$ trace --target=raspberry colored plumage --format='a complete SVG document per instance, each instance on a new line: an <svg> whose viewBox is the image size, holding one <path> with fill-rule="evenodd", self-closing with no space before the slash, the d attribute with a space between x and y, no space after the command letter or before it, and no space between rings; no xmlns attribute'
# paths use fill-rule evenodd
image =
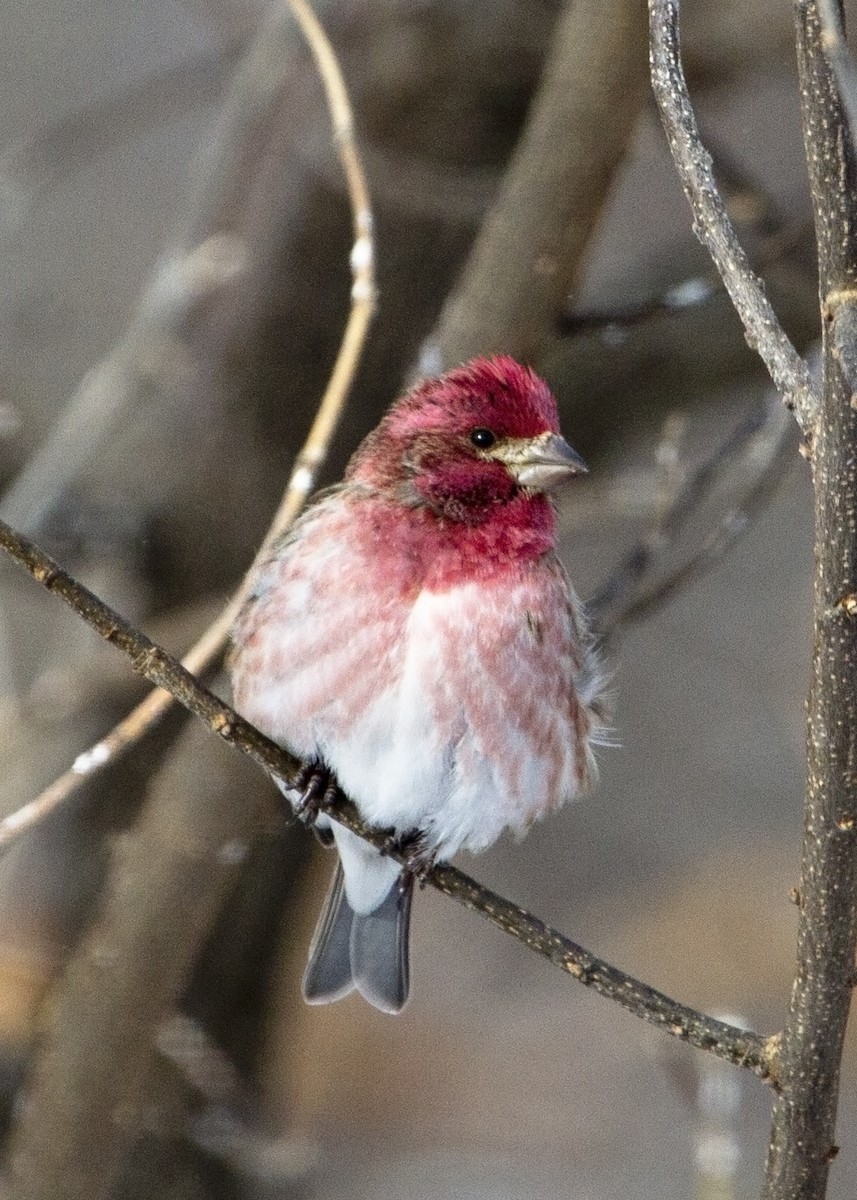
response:
<svg viewBox="0 0 857 1200"><path fill-rule="evenodd" d="M591 745L599 733L599 673L578 600L555 554L556 516L547 492L583 468L583 463L559 435L556 402L542 379L510 358L479 359L420 385L397 402L354 454L342 484L322 493L256 571L250 596L234 627L231 667L237 709L295 755L331 770L366 821L404 836L419 833L426 855L448 859L460 849L483 850L507 828L518 833L586 787L594 773ZM376 1007L395 1013L409 992L407 937L413 876L322 814L318 826L331 831L341 860L312 945L303 991L310 1002L333 1000L356 988Z"/></svg>

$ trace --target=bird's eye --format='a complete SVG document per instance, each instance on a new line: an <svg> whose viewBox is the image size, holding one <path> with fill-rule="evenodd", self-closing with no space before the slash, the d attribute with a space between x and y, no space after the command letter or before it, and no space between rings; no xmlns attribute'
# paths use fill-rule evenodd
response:
<svg viewBox="0 0 857 1200"><path fill-rule="evenodd" d="M487 449L494 445L496 438L493 432L486 428L476 428L470 434L470 440L474 446L480 449Z"/></svg>

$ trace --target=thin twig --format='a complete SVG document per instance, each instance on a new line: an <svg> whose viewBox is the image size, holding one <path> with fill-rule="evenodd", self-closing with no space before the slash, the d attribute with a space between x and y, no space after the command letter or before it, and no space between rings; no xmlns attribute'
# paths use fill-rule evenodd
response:
<svg viewBox="0 0 857 1200"><path fill-rule="evenodd" d="M748 344L760 354L787 407L793 411L806 441L811 444L820 404L806 365L784 332L764 292L763 285L752 270L723 204L713 173L711 158L703 146L680 63L678 28L678 0L649 0L652 84L672 155L694 215L694 231L709 251L743 323Z"/></svg>
<svg viewBox="0 0 857 1200"><path fill-rule="evenodd" d="M724 296L723 280L717 271L689 276L670 286L663 292L636 303L609 309L569 310L558 321L559 332L566 337L576 337L594 332L619 331L646 324L661 316L698 308ZM763 246L754 256L754 269L760 269L778 263L795 250L813 229L809 221L787 226L766 238Z"/></svg>
<svg viewBox="0 0 857 1200"><path fill-rule="evenodd" d="M345 85L330 44L305 0L288 1L314 56L325 90L336 147L345 173L352 216L354 242L351 255L352 287L350 311L333 369L306 441L295 460L285 493L254 562L260 561L270 546L296 518L312 489L339 421L362 354L375 305L374 243L371 201L353 131L353 119ZM0 851L50 814L88 780L140 740L173 702L169 692L157 691L150 694L109 733L77 757L71 768L49 785L42 793L0 822ZM247 593L249 573L223 611L182 660L187 671L202 675L222 651L233 621Z"/></svg>
<svg viewBox="0 0 857 1200"><path fill-rule="evenodd" d="M440 863L430 871L426 880L440 891L489 919L492 923L587 986L677 1038L747 1068L769 1082L776 1078L775 1040L722 1022L676 1001L600 959L516 905L479 884L453 866ZM0 547L25 568L39 583L66 603L101 636L128 656L135 671L170 694L221 738L250 757L275 780L293 781L301 763L238 715L231 707L199 684L193 674L67 573L35 544L0 521ZM339 794L328 810L335 819L378 848L390 851L387 832L367 826L348 799Z"/></svg>
<svg viewBox="0 0 857 1200"><path fill-rule="evenodd" d="M604 638L650 614L680 588L704 574L751 527L754 516L764 507L780 480L792 454L791 423L775 392L737 426L730 436L693 470L656 524L620 562L588 603L595 627ZM658 578L666 557L673 555L682 532L717 491L724 493L725 509L709 527L704 537L694 542L689 554Z"/></svg>

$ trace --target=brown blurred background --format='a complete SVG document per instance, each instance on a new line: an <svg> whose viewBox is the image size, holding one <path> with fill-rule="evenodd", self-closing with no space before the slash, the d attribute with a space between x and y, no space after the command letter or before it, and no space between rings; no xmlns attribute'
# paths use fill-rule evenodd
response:
<svg viewBox="0 0 857 1200"><path fill-rule="evenodd" d="M319 84L295 29L276 121L251 184L212 193L204 156L243 50L263 19L263 4L245 0L25 4L5 5L0 115L0 478L25 525L94 589L176 652L190 644L245 569L267 525L328 374L348 305L349 216ZM412 1003L396 1021L355 1000L311 1010L299 1001L299 972L331 861L300 832L283 828L269 784L249 765L173 718L0 862L0 1100L7 1125L14 1124L34 1061L50 1037L64 966L101 908L106 880L126 851L153 775L164 811L181 795L261 812L205 915L204 950L181 965L184 1025L172 1019L153 1059L116 1065L145 1077L117 1197L491 1198L753 1196L760 1180L769 1112L766 1088L648 1029L430 889L416 903ZM803 776L803 699L808 675L811 548L810 482L796 446L769 507L725 560L611 645L619 748L603 750L598 791L515 844L505 843L464 868L603 956L683 1000L771 1032L783 1023L791 978ZM323 482L337 478L350 452L399 389L459 270L522 127L560 7L554 0L316 0L351 90L376 211L380 302L367 353ZM580 592L591 595L658 514L664 422L680 413L679 468L685 470L723 439L764 392L765 380L726 298L622 325L606 321L708 272L652 105L648 100L586 256L578 293L538 356L559 397L565 431L593 469L562 501L562 555ZM687 1L683 19L686 65L704 134L733 179L733 213L751 250L785 229L784 245L764 263L769 294L800 348L811 343L818 319L788 4ZM1 813L30 799L143 694L124 662L25 578L0 564ZM170 237L223 222L249 238L252 268L178 324L178 344L145 343L128 398L115 418L79 417L71 442L81 459L65 480L37 458L83 376L120 342ZM854 1194L856 1085L846 1074L833 1197ZM717 1125L738 1165L712 1190L697 1143Z"/></svg>

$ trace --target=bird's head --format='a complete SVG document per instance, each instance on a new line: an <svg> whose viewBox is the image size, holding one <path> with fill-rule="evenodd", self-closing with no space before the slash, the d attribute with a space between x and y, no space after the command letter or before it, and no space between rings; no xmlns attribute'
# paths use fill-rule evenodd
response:
<svg viewBox="0 0 857 1200"><path fill-rule="evenodd" d="M426 505L447 518L472 524L481 522L491 511L519 496L549 492L586 469L584 462L560 435L556 403L547 385L530 369L508 357L500 356L490 359L478 358L437 378L426 380L394 404L375 431L366 439L352 461L348 477L382 489L410 506Z"/></svg>

